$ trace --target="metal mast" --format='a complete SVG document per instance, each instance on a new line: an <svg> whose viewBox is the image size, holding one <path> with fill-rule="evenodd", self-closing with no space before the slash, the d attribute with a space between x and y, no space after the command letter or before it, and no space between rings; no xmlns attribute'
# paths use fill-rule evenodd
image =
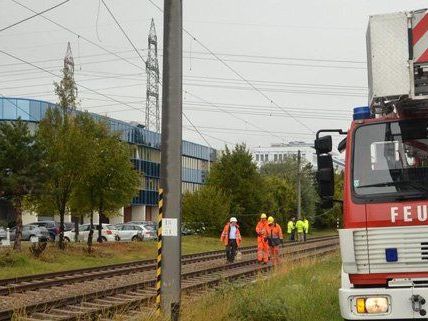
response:
<svg viewBox="0 0 428 321"><path fill-rule="evenodd" d="M72 52L70 42L68 42L67 47L66 53L64 59L64 68L68 68L74 76L74 61Z"/></svg>
<svg viewBox="0 0 428 321"><path fill-rule="evenodd" d="M153 130L159 133L160 131L160 120L159 97L159 69L157 53L157 49L158 45L154 19L152 19L151 24L150 30L148 38L148 55L146 63L147 84L146 97L146 103L145 122L146 128Z"/></svg>

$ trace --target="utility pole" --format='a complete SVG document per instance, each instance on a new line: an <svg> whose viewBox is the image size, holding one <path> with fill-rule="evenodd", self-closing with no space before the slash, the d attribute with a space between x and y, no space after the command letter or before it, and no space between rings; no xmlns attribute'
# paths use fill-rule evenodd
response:
<svg viewBox="0 0 428 321"><path fill-rule="evenodd" d="M297 202L298 200L297 209L297 213L298 219L299 219L303 218L301 216L301 152L302 151L298 150L297 159L298 172L297 173Z"/></svg>
<svg viewBox="0 0 428 321"><path fill-rule="evenodd" d="M161 309L164 315L174 321L179 321L181 293L181 228L182 164L181 160L182 156L182 0L164 0L164 32L163 51L164 55L163 64L163 83L161 149L160 186L163 191L162 247L161 274L161 289L160 293Z"/></svg>

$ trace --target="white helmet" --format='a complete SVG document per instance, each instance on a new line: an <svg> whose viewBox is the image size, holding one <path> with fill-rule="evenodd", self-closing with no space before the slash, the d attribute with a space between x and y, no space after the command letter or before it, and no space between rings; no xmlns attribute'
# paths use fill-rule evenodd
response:
<svg viewBox="0 0 428 321"><path fill-rule="evenodd" d="M230 220L231 224L233 222L237 222L237 221L236 217L231 217Z"/></svg>

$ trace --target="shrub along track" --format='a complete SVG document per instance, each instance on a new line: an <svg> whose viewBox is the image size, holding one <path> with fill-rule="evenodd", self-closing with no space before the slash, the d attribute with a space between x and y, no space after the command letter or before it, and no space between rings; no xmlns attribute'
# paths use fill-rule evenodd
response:
<svg viewBox="0 0 428 321"><path fill-rule="evenodd" d="M155 265L153 260L149 260L98 268L77 270L62 273L53 273L20 279L14 279L12 284L4 281L3 286L9 289L9 294L0 298L0 320L10 320L14 312L19 311L18 315L28 314L27 320L75 320L100 316L124 309L128 309L150 304L155 296ZM232 280L258 274L273 268L269 265L259 265L255 258L256 247L248 247L242 249L243 256L241 261L230 264L225 264L224 251L216 251L183 256L182 285L184 291L217 285L224 280ZM337 249L338 245L338 237L324 237L310 239L305 243L286 243L281 254L287 258L287 262L329 253Z"/></svg>

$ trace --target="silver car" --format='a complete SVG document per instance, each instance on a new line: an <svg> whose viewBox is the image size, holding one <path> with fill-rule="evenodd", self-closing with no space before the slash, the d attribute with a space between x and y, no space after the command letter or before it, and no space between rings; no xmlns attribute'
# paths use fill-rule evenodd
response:
<svg viewBox="0 0 428 321"><path fill-rule="evenodd" d="M115 225L116 228L118 232L119 237L121 241L143 241L144 239L144 228L136 224L130 224L126 223L124 224L119 224Z"/></svg>
<svg viewBox="0 0 428 321"><path fill-rule="evenodd" d="M6 229L1 226L0 227L0 242L2 239L6 239L7 237Z"/></svg>
<svg viewBox="0 0 428 321"><path fill-rule="evenodd" d="M22 230L22 240L27 241L28 241L33 237L38 237L40 242L41 241L47 241L50 239L49 232L45 227L41 227L34 225L23 225ZM10 230L10 237L11 241L14 241L16 236L16 227L15 227L11 229Z"/></svg>

